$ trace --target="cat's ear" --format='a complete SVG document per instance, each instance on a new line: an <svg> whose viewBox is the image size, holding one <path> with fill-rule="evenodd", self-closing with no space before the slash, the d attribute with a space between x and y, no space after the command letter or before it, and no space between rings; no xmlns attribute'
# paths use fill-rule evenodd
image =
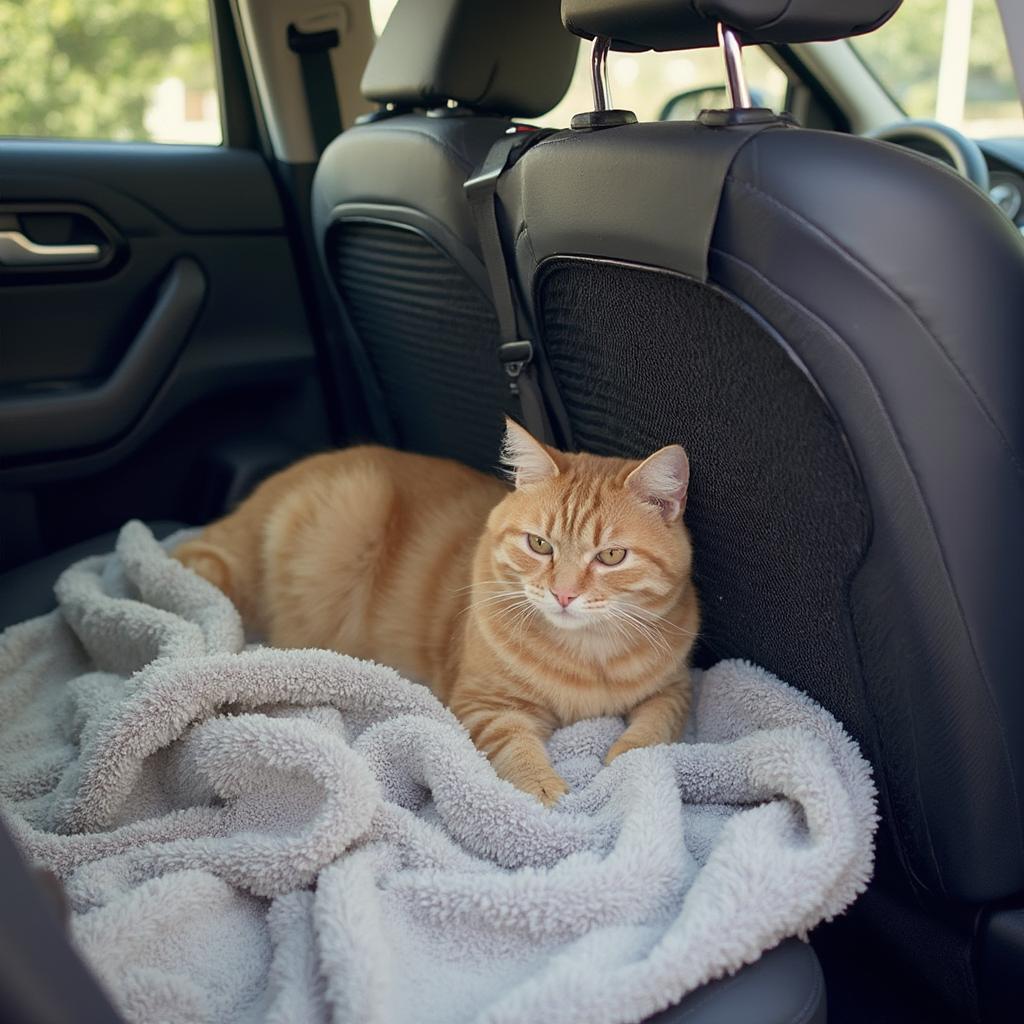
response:
<svg viewBox="0 0 1024 1024"><path fill-rule="evenodd" d="M559 476L560 468L544 444L538 441L524 428L510 418L506 416L506 427L502 448L502 460L513 478L517 489Z"/></svg>
<svg viewBox="0 0 1024 1024"><path fill-rule="evenodd" d="M626 479L626 487L642 501L659 509L664 519L669 523L680 517L685 507L689 477L689 462L685 451L680 445L671 445L662 448L651 455L632 471Z"/></svg>

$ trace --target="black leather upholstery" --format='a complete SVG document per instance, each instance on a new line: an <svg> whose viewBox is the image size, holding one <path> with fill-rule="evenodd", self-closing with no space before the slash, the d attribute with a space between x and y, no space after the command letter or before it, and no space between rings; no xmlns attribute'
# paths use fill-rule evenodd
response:
<svg viewBox="0 0 1024 1024"><path fill-rule="evenodd" d="M911 878L936 894L979 903L1024 891L1021 795L1024 791L1024 702L1014 640L1024 632L1024 426L1020 385L1024 371L1024 250L1012 226L982 194L942 166L882 143L785 127L748 135L725 176L710 238L706 280L760 319L811 380L845 434L871 514L870 544L840 599L845 606L849 646L829 653L846 664L851 693L836 693L830 705L863 723L865 748L877 766L886 820ZM524 293L530 295L546 259L569 253L660 268L703 279L691 236L702 237L709 217L704 198L692 213L686 197L708 194L707 169L722 150L721 133L749 131L678 124L624 126L594 133L558 133L534 147L510 171L498 190ZM620 188L619 166L626 151L643 167L644 189ZM781 629L794 610L765 602L760 630ZM818 540L813 518L793 523L813 566ZM626 439L637 426L619 423L618 436ZM806 480L809 498L822 482ZM759 569L770 580L770 562Z"/></svg>
<svg viewBox="0 0 1024 1024"><path fill-rule="evenodd" d="M612 38L614 48L668 50L699 48L715 45L717 24L722 23L740 32L745 41L755 43L793 43L838 39L871 31L889 19L903 0L561 0L563 21L569 30L588 39L597 35Z"/></svg>
<svg viewBox="0 0 1024 1024"><path fill-rule="evenodd" d="M1019 967L1024 961L1024 908L998 909L982 922L980 944L982 1003L986 1021L1010 1021L1018 1018L1024 1001L1024 974Z"/></svg>
<svg viewBox="0 0 1024 1024"><path fill-rule="evenodd" d="M555 105L569 83L579 45L559 22L557 0L532 0L520 5L494 4L481 0L401 0L379 40L363 81L367 96L383 101L429 107L454 97L462 107L384 117L342 133L324 152L313 183L312 216L328 279L333 283L348 336L371 406L386 418L390 434L381 438L408 450L457 458L482 470L494 470L505 411L512 411L512 400L498 357L499 333L464 183L512 122L489 111L525 116Z"/></svg>
<svg viewBox="0 0 1024 1024"><path fill-rule="evenodd" d="M536 116L555 106L569 86L578 46L559 21L558 0L515 0L514 4L487 0L405 0L397 5L366 66L361 89L369 100L418 108L443 107L448 99L477 111L523 117Z"/></svg>
<svg viewBox="0 0 1024 1024"><path fill-rule="evenodd" d="M313 184L313 220L321 236L334 210L355 204L377 207L381 215L396 216L402 210L413 210L427 220L418 221L433 230L435 225L445 236L440 239L446 246L454 239L479 262L479 248L462 186L477 163L511 124L505 117L459 116L429 118L418 114L407 114L353 128L339 136L324 151ZM486 284L486 277L480 265L480 282Z"/></svg>
<svg viewBox="0 0 1024 1024"><path fill-rule="evenodd" d="M508 396L498 355L499 337L487 280L462 184L510 124L503 118L475 116L430 117L408 113L348 130L329 145L322 158L313 183L312 216L327 276L334 286L370 401L387 416L393 433L386 439L407 450L458 458L482 470L493 469Z"/></svg>
<svg viewBox="0 0 1024 1024"><path fill-rule="evenodd" d="M0 631L13 624L47 613L55 607L54 584L65 568L77 561L89 556L113 551L117 536L117 531L95 537L0 574ZM147 524L159 540L185 525L172 521L155 521Z"/></svg>
<svg viewBox="0 0 1024 1024"><path fill-rule="evenodd" d="M360 126L341 135L326 149L314 180L312 213L326 271L335 288L368 377L371 396L388 414L399 446L457 458L483 469L493 467L509 395L497 356L498 332L490 304L488 282L462 184L511 123L501 117L403 114ZM553 106L569 82L578 44L563 28L557 44L549 44L530 27L534 17L547 19L555 4L445 3L406 0L395 9L363 83L366 94L377 100L431 106L449 97L479 110L528 115ZM807 945L789 941L734 976L704 987L658 1018L690 1024L799 1024L824 1020L823 982L816 956ZM474 78L479 57L462 51L500 47L500 75L484 94ZM441 9L473 19L469 28L424 23ZM388 79L379 68L390 64L400 77ZM406 68L401 53L414 54Z"/></svg>
<svg viewBox="0 0 1024 1024"><path fill-rule="evenodd" d="M692 993L676 1005L648 1019L647 1024L826 1024L825 984L817 958L809 946L795 939L786 941L734 975L711 982Z"/></svg>

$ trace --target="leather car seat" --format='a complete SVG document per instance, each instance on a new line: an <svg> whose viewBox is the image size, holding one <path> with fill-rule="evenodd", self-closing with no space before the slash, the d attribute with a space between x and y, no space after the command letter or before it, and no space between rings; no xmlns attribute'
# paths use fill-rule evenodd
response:
<svg viewBox="0 0 1024 1024"><path fill-rule="evenodd" d="M843 720L875 767L882 812L876 882L855 907L879 941L928 977L948 1006L976 1016L985 1002L986 959L1024 966L1020 903L1024 890L1024 694L1016 640L1024 634L1024 247L1014 227L982 192L939 163L882 142L801 128L768 110L705 111L698 122L644 123L615 110L592 111L523 152L496 183L496 221L514 289L541 350L560 440L590 452L636 457L667 443L684 443L694 466L687 509L704 612L701 658L747 657L807 692ZM633 51L709 46L724 22L725 42L794 43L856 34L880 24L899 6L898 0L783 3L778 0L562 0L563 21L573 32Z"/></svg>
<svg viewBox="0 0 1024 1024"><path fill-rule="evenodd" d="M463 182L494 141L511 128L513 117L533 117L555 106L570 84L579 44L561 25L557 0L518 0L513 4L476 0L400 0L378 41L363 75L362 92L382 108L366 122L341 134L323 153L313 184L312 216L324 269L335 290L351 348L371 410L385 421L377 432L404 449L456 458L482 469L493 469L508 393L498 355L498 330Z"/></svg>

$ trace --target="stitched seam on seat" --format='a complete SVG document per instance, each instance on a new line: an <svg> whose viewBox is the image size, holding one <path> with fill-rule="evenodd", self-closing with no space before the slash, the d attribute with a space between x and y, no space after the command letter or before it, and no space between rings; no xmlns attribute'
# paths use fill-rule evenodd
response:
<svg viewBox="0 0 1024 1024"><path fill-rule="evenodd" d="M809 229L827 244L840 253L842 257L878 285L906 311L923 330L973 396L977 406L999 438L1019 478L1024 482L1024 466L1010 441L994 418L987 405L964 370L956 361L937 335L908 301L851 252L819 226L783 203L750 183L728 174L726 180L755 195Z"/></svg>
<svg viewBox="0 0 1024 1024"><path fill-rule="evenodd" d="M1020 850L1024 854L1024 823L1021 819L1013 756L998 712L999 708L989 680L980 661L972 633L963 615L963 608L948 566L945 550L932 522L931 510L919 482L913 465L907 457L903 439L869 373L856 352L846 343L841 334L753 266L736 256L719 249L712 249L716 254L743 266L785 300L815 322L841 343L862 369L869 385L878 402L887 423L899 443L900 451L916 492L929 517L929 529L942 557L943 570L962 622L978 672L985 685L1006 761L1010 769L1010 787L1015 799L1014 816ZM936 856L927 814L921 799L921 787L918 781L917 796L927 834L929 850L942 893L948 893L942 871ZM913 722L913 703L909 702L908 708ZM918 766L914 764L915 778L919 780ZM911 730L916 749L916 730Z"/></svg>
<svg viewBox="0 0 1024 1024"><path fill-rule="evenodd" d="M529 248L530 256L534 270L538 266L537 255L529 231L525 215L522 218L521 230L517 233L514 243L513 257L515 257L520 238L524 239L526 244ZM523 215L526 209L525 198L525 175L519 175L518 208ZM538 149L549 141L551 137L549 139L541 140L532 149ZM537 311L532 310L533 299L531 294L529 301L535 320ZM530 280L531 293L533 285L533 271L531 271ZM538 327L537 334L542 333Z"/></svg>

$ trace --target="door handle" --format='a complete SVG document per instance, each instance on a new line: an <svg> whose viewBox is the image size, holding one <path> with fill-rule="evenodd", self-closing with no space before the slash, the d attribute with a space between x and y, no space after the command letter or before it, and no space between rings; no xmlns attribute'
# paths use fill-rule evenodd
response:
<svg viewBox="0 0 1024 1024"><path fill-rule="evenodd" d="M98 261L101 255L100 245L94 244L43 245L34 242L17 230L0 231L0 265L13 267L54 266L75 263L88 263Z"/></svg>
<svg viewBox="0 0 1024 1024"><path fill-rule="evenodd" d="M129 348L110 377L95 386L56 394L0 399L0 465L4 457L55 452L66 448L107 444L130 427L142 415L153 396L164 383L186 343L206 295L207 283L200 266L191 258L179 257L171 266L156 295L154 304Z"/></svg>

